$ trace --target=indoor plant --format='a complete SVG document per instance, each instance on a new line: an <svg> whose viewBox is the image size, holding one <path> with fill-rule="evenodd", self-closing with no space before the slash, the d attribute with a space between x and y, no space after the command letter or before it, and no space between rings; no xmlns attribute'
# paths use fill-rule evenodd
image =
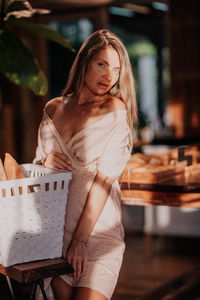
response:
<svg viewBox="0 0 200 300"><path fill-rule="evenodd" d="M35 14L51 13L49 10L39 9L33 9L28 1L22 0L2 0L0 4L0 72L15 84L25 86L31 89L36 95L44 95L47 90L47 81L37 62L36 58L34 56L13 30L16 26L21 27L34 33L54 41L61 44L65 47L73 49L67 39L46 25L32 23L27 20Z"/></svg>

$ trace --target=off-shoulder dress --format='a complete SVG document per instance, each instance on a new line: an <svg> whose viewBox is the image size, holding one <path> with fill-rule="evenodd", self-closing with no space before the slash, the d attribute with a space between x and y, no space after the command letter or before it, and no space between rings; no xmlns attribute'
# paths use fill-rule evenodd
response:
<svg viewBox="0 0 200 300"><path fill-rule="evenodd" d="M67 143L65 143L45 110L38 132L38 144L34 161L35 163L39 160L44 157L53 149L60 151L67 155L71 159L72 167L72 179L69 186L69 191L67 201L63 246L63 255L65 256L74 231L84 206L87 196L97 172L98 171L114 179L108 198L101 214L90 235L87 249L88 253L88 260L86 273L77 282L69 275L60 276L70 285L78 287L81 286L90 288L98 291L110 299L116 285L125 247L124 240L124 232L121 217L120 188L118 179L130 157L129 141L130 137L130 131L127 120L127 111L123 109L110 112L78 131ZM45 288L49 299L54 300L53 292L50 285L50 278L45 280ZM43 299L39 291L37 294L37 300Z"/></svg>

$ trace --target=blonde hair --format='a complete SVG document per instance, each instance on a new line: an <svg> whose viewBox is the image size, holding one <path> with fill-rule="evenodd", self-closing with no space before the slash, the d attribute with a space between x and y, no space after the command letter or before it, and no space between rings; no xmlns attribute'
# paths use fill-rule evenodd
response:
<svg viewBox="0 0 200 300"><path fill-rule="evenodd" d="M108 46L110 46L115 49L118 53L120 60L121 65L120 72L120 76L118 82L112 88L109 92L109 94L122 100L125 104L127 109L128 121L131 132L131 137L130 146L132 146L133 140L133 132L134 126L137 121L137 109L135 93L134 80L130 61L128 53L125 46L119 37L110 31L105 29L100 29L102 30L98 30L88 37L82 45L78 53L72 66L67 84L62 94L63 96L67 96L78 97L81 91L84 84L84 78L87 67L92 57Z"/></svg>

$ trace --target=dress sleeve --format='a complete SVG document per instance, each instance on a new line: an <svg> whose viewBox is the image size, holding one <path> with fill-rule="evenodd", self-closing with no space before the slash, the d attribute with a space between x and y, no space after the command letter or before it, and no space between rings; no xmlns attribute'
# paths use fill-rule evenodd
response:
<svg viewBox="0 0 200 300"><path fill-rule="evenodd" d="M98 165L97 170L98 171L104 174L108 177L115 179L116 179L120 176L124 169L128 160L130 159L131 154L130 145L129 147L130 135L130 130L128 124L126 120L122 120L122 121L118 123L111 133L108 141L101 156L98 161Z"/></svg>
<svg viewBox="0 0 200 300"><path fill-rule="evenodd" d="M34 160L33 158L33 163L36 164L40 164L42 158L45 157L45 153L42 141L42 133L45 121L44 119L44 115L43 113L43 117L38 129L38 142L36 150Z"/></svg>
<svg viewBox="0 0 200 300"><path fill-rule="evenodd" d="M63 152L60 145L58 138L58 136L48 116L44 110L44 112L43 117L38 130L38 144L36 150L35 157L33 161L33 163L39 163L42 158L46 157L47 154L53 149L58 151Z"/></svg>

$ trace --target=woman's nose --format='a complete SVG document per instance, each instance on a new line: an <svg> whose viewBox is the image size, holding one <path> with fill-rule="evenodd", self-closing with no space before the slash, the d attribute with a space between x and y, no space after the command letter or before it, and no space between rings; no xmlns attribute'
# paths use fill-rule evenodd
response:
<svg viewBox="0 0 200 300"><path fill-rule="evenodd" d="M105 73L104 76L108 81L112 81L112 70L111 70L108 68Z"/></svg>

